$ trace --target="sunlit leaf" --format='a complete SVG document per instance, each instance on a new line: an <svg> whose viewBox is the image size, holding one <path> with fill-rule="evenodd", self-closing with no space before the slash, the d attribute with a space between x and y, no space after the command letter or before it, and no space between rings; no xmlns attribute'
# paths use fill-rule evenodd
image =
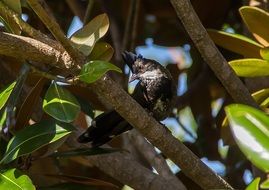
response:
<svg viewBox="0 0 269 190"><path fill-rule="evenodd" d="M263 89L256 92L252 94L252 96L258 104L260 104L269 97L269 88L265 89Z"/></svg>
<svg viewBox="0 0 269 190"><path fill-rule="evenodd" d="M31 180L27 175L25 175L15 168L4 171L1 171L0 174L0 189L3 190L34 190L36 189Z"/></svg>
<svg viewBox="0 0 269 190"><path fill-rule="evenodd" d="M248 106L244 105L237 104L233 104L226 107L225 109L230 125L232 132L236 142L241 150L252 163L257 167L266 172L269 171L269 145L268 141L269 137L269 117L263 112Z"/></svg>
<svg viewBox="0 0 269 190"><path fill-rule="evenodd" d="M96 42L105 35L108 30L109 26L109 20L107 15L106 14L103 14L99 15L92 20L81 29L76 32L71 36L71 40L72 44L86 56L88 56L91 52Z"/></svg>
<svg viewBox="0 0 269 190"><path fill-rule="evenodd" d="M108 62L102 61L90 61L90 62L84 65L83 66L79 75L79 79L82 81L87 82L85 83L90 83L94 82L104 75L107 72L111 70L116 71L121 73L121 70L116 66Z"/></svg>
<svg viewBox="0 0 269 190"><path fill-rule="evenodd" d="M111 183L104 181L92 178L82 176L68 175L60 175L50 174L46 174L46 176L52 177L63 180L70 182L81 184L88 185L99 186L112 187L116 188L119 187Z"/></svg>
<svg viewBox="0 0 269 190"><path fill-rule="evenodd" d="M263 48L263 46L254 41L253 40L242 35L237 34L233 34L221 31L213 30L208 30L208 32L213 41L218 45L233 52L240 54L247 58L261 58L260 51L261 48Z"/></svg>
<svg viewBox="0 0 269 190"><path fill-rule="evenodd" d="M244 6L239 9L242 18L248 28L253 34L254 36L262 45L267 46L269 45L269 32L268 28L269 24L269 14L265 11L256 7L246 6Z"/></svg>
<svg viewBox="0 0 269 190"><path fill-rule="evenodd" d="M261 189L269 189L269 179L267 179L261 183L260 186Z"/></svg>
<svg viewBox="0 0 269 190"><path fill-rule="evenodd" d="M268 76L269 74L269 62L265 60L259 59L240 59L238 60L234 60L229 62L230 66L231 66L238 76L243 77L253 77Z"/></svg>
<svg viewBox="0 0 269 190"><path fill-rule="evenodd" d="M60 152L56 152L51 155L53 157L66 157L83 156L90 156L104 154L112 153L116 152L123 151L122 149L106 148L79 148L81 149L77 149L66 151Z"/></svg>
<svg viewBox="0 0 269 190"><path fill-rule="evenodd" d="M17 82L14 82L8 86L0 91L0 110L1 110L7 101L16 83Z"/></svg>
<svg viewBox="0 0 269 190"><path fill-rule="evenodd" d="M7 112L5 109L2 113L0 112L1 113L0 116L0 130L2 130L2 128L4 125L6 120Z"/></svg>
<svg viewBox="0 0 269 190"><path fill-rule="evenodd" d="M72 125L65 123L61 123L54 120L50 120L48 121L43 121L39 123L26 127L18 132L13 137L9 142L4 156L0 162L1 163L8 163L23 155L28 154L46 145L56 141L69 134L75 129Z"/></svg>
<svg viewBox="0 0 269 190"><path fill-rule="evenodd" d="M4 17L0 17L0 21L3 22L4 26L6 27L7 31L16 34L20 34L21 30L20 31L20 27L13 19L9 19L9 17L1 15ZM19 0L2 0L7 6L19 15L21 15L22 11L21 6L21 1Z"/></svg>
<svg viewBox="0 0 269 190"><path fill-rule="evenodd" d="M258 178L256 178L247 186L245 190L259 190L259 186L260 178L259 176Z"/></svg>
<svg viewBox="0 0 269 190"><path fill-rule="evenodd" d="M53 82L47 91L45 97L43 101L43 108L45 112L54 118L60 121L65 122L72 122L76 118L80 111L80 106L78 102L74 96L67 90Z"/></svg>
<svg viewBox="0 0 269 190"><path fill-rule="evenodd" d="M110 46L110 44L103 42L99 42L97 43L96 43L90 55L89 54L88 60L97 60L106 61L110 61L110 60L112 57L114 53L114 49Z"/></svg>
<svg viewBox="0 0 269 190"><path fill-rule="evenodd" d="M269 48L267 47L265 48L260 49L260 54L263 59L268 61L269 59Z"/></svg>

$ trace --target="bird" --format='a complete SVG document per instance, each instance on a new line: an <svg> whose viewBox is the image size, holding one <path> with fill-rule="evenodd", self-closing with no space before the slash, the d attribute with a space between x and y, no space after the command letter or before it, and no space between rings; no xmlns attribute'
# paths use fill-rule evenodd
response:
<svg viewBox="0 0 269 190"><path fill-rule="evenodd" d="M139 80L135 87L134 91L131 95L136 101L158 121L161 121L168 117L171 112L172 106L175 96L176 90L174 82L172 77L168 69L167 69L158 62L154 60L144 58L141 54L137 55L131 52L125 51L122 54L123 61L128 65L132 74L128 82L132 82L135 80ZM94 119L88 129L78 137L78 143L89 143L90 141L92 147L98 147L110 141L112 138L132 129L133 127L122 117L114 110L110 110L101 114Z"/></svg>

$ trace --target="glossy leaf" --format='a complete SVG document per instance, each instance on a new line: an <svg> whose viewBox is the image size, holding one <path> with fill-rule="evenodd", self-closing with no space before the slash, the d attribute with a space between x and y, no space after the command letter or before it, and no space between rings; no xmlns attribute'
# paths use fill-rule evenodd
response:
<svg viewBox="0 0 269 190"><path fill-rule="evenodd" d="M268 76L269 74L269 62L265 60L259 59L240 59L238 60L234 60L229 62L230 66L231 66L238 76L243 77L253 77Z"/></svg>
<svg viewBox="0 0 269 190"><path fill-rule="evenodd" d="M15 168L4 171L1 171L0 174L0 189L3 190L34 190L36 189L31 180L27 175L25 175Z"/></svg>
<svg viewBox="0 0 269 190"><path fill-rule="evenodd" d="M73 95L67 90L53 82L50 86L46 93L45 97L43 101L43 108L45 112L54 118L60 121L65 122L71 122L75 120L80 111L80 105L79 103Z"/></svg>
<svg viewBox="0 0 269 190"><path fill-rule="evenodd" d="M4 156L0 162L5 164L10 162L23 155L28 154L46 145L56 141L62 138L71 133L74 129L75 128L71 125L66 123L61 123L54 120L47 120L49 121L45 121L28 126L21 130L17 133L13 137L9 142Z"/></svg>
<svg viewBox="0 0 269 190"><path fill-rule="evenodd" d="M237 53L244 56L244 57L251 58L261 58L260 51L261 48L263 48L263 46L254 41L253 40L242 35L237 34L233 34L221 31L213 30L208 30L208 32L213 41L218 45L233 52Z"/></svg>
<svg viewBox="0 0 269 190"><path fill-rule="evenodd" d="M71 40L72 44L86 56L88 56L91 52L96 42L105 35L108 30L109 26L109 20L107 15L106 14L103 14L99 15L92 20L81 29L76 32L71 36Z"/></svg>
<svg viewBox="0 0 269 190"><path fill-rule="evenodd" d="M263 59L268 61L269 59L269 48L267 47L265 48L260 49L260 54Z"/></svg>
<svg viewBox="0 0 269 190"><path fill-rule="evenodd" d="M14 82L8 86L0 91L0 110L1 110L7 101L16 83L17 82Z"/></svg>
<svg viewBox="0 0 269 190"><path fill-rule="evenodd" d="M51 155L53 157L66 157L83 156L90 156L104 154L112 153L116 152L123 151L122 149L104 148L80 148L82 149L77 149L66 151L60 152L56 152Z"/></svg>
<svg viewBox="0 0 269 190"><path fill-rule="evenodd" d="M63 180L70 182L81 184L88 185L100 186L111 187L117 188L119 187L111 183L96 179L82 176L68 175L60 175L50 174L46 174L46 176L52 177Z"/></svg>
<svg viewBox="0 0 269 190"><path fill-rule="evenodd" d="M88 60L97 60L106 61L110 61L110 60L112 57L114 53L114 49L112 48L110 44L103 42L99 42L97 43L96 43L91 53L88 58Z"/></svg>
<svg viewBox="0 0 269 190"><path fill-rule="evenodd" d="M9 19L9 17L5 16L4 17L0 17L0 19L3 23L9 33L10 32L16 34L20 34L21 30L20 31L20 27L13 19ZM2 0L5 4L6 5L15 12L20 15L21 15L22 11L21 6L21 4L20 0Z"/></svg>
<svg viewBox="0 0 269 190"><path fill-rule="evenodd" d="M260 186L261 189L269 189L269 179L267 179L261 183Z"/></svg>
<svg viewBox="0 0 269 190"><path fill-rule="evenodd" d="M102 61L90 61L90 62L84 65L83 66L80 73L79 78L80 80L85 82L88 83L92 83L99 79L100 78L107 72L111 70L116 71L121 73L121 70L116 66L108 62Z"/></svg>
<svg viewBox="0 0 269 190"><path fill-rule="evenodd" d="M252 94L252 96L258 104L260 104L269 97L269 88L265 89L263 89L256 92Z"/></svg>
<svg viewBox="0 0 269 190"><path fill-rule="evenodd" d="M269 145L268 141L269 137L269 117L263 112L248 106L239 104L233 104L226 107L225 109L230 125L232 132L236 142L241 150L252 163L257 167L266 172L269 172Z"/></svg>
<svg viewBox="0 0 269 190"><path fill-rule="evenodd" d="M269 14L265 11L256 7L246 6L244 6L239 9L242 18L248 28L253 34L254 36L262 45L267 46L269 45L269 32L268 28L269 24Z"/></svg>
<svg viewBox="0 0 269 190"><path fill-rule="evenodd" d="M256 178L249 184L245 190L259 190L259 186L260 178L259 176L258 178Z"/></svg>

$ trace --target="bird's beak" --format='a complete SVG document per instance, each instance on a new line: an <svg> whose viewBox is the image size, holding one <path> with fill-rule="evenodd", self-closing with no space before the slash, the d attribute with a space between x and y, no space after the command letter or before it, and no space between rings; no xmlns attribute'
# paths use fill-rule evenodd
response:
<svg viewBox="0 0 269 190"><path fill-rule="evenodd" d="M129 80L129 83L133 82L135 80L139 79L139 75L137 74L132 74Z"/></svg>

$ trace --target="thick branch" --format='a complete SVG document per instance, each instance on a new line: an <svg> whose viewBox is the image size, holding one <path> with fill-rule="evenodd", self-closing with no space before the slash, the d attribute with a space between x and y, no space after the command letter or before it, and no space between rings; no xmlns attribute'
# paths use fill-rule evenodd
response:
<svg viewBox="0 0 269 190"><path fill-rule="evenodd" d="M151 190L155 190L160 189L158 190L168 189L172 190L181 189L183 190L182 186L177 186L169 181L165 179L161 176L153 173L148 169L144 167L138 163L132 158L121 153L115 153L99 156L91 157L87 158L92 161L99 169L108 174L114 178L120 180L122 183L127 184L135 189L139 189L144 190L144 189Z"/></svg>
<svg viewBox="0 0 269 190"><path fill-rule="evenodd" d="M0 54L10 56L19 59L28 59L32 61L35 61L39 63L45 63L52 66L56 67L65 68L65 65L70 65L75 63L70 63L72 60L68 54L59 51L46 44L28 37L24 37L16 35L5 33L0 32Z"/></svg>
<svg viewBox="0 0 269 190"><path fill-rule="evenodd" d="M21 28L21 30L27 34L35 39L36 39L51 46L52 47L62 52L64 52L64 50L61 45L48 37L39 31L33 28L27 23L22 20L20 16L8 7L1 1L0 2L0 16L4 16L11 20L14 20Z"/></svg>
<svg viewBox="0 0 269 190"><path fill-rule="evenodd" d="M191 4L189 0L170 0L170 1L188 33L205 61L211 68L222 83L228 92L231 96L236 102L246 104L257 108L259 107L252 97L247 89L243 84L241 80L237 77L235 73L228 64L224 57L221 54L213 42L210 38L200 21Z"/></svg>

